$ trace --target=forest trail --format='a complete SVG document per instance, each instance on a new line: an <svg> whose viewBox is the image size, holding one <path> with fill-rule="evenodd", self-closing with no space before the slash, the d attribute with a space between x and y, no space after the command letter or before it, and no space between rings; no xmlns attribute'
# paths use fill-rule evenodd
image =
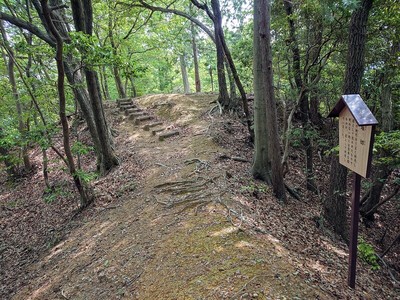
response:
<svg viewBox="0 0 400 300"><path fill-rule="evenodd" d="M150 108L163 101L169 104L158 109L158 114L180 131L180 135L161 142L147 131L142 131L142 125L136 126L119 112L114 103L107 109L120 119L116 144L142 165L142 171L136 181L124 186L128 191L118 204L104 209L82 226L74 230L59 244L55 246L38 262L29 269L36 277L12 299L330 299L329 295L305 282L298 274L301 267L277 239L267 234L257 234L234 215L236 209L240 211L226 182L227 166L223 166L217 156L224 152L206 133L211 124L200 115L210 109L210 96L158 96L138 98L138 106ZM117 170L107 176L107 181L115 181L121 176L130 176Z"/></svg>

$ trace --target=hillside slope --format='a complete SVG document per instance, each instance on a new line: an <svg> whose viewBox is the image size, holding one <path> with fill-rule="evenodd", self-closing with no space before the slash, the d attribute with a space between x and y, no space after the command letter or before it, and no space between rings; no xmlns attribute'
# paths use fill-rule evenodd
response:
<svg viewBox="0 0 400 300"><path fill-rule="evenodd" d="M149 131L142 130L143 124L136 125L112 103L107 105L107 113L119 135L116 139L116 149L122 165L94 183L97 199L88 212L79 218L79 225L69 230L59 243L55 244L26 269L29 279L15 293L12 299L339 299L393 299L398 295L389 283L382 284L382 273L369 271L368 266L360 263L356 291L346 288L347 250L345 245L331 239L315 227L314 217L319 210L291 199L287 205L280 205L270 194L268 187L251 179L250 172L251 148L247 145L244 127L237 121L211 114L213 95L196 95L152 95L135 99L137 105L161 121L168 130L176 130L180 134L161 141Z"/></svg>

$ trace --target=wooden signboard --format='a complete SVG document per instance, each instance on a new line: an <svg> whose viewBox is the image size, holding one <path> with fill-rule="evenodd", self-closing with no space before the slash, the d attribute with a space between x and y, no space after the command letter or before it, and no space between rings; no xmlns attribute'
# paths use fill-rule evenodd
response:
<svg viewBox="0 0 400 300"><path fill-rule="evenodd" d="M353 94L342 96L331 112L327 117L339 117L339 162L346 167L354 172L353 184L351 218L349 256L348 284L351 288L355 288L357 250L358 227L359 219L359 203L361 187L361 176L368 177L370 169L375 126L378 122L362 99L359 94Z"/></svg>
<svg viewBox="0 0 400 300"><path fill-rule="evenodd" d="M339 113L339 163L365 178L369 176L370 154L372 135L372 126L359 126L348 108L346 107Z"/></svg>

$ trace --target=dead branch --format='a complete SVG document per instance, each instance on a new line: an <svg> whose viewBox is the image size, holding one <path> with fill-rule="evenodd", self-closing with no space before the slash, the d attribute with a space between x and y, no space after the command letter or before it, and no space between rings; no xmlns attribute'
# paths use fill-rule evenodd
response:
<svg viewBox="0 0 400 300"><path fill-rule="evenodd" d="M288 191L290 195L296 199L296 200L301 201L301 197L297 191L294 191L296 190L290 187L285 183L285 187Z"/></svg>
<svg viewBox="0 0 400 300"><path fill-rule="evenodd" d="M387 248L386 251L385 249L381 255L381 258L383 258L390 250L397 242L400 242L400 233Z"/></svg>
<svg viewBox="0 0 400 300"><path fill-rule="evenodd" d="M251 162L251 161L245 158L232 156L231 159L235 161L242 162Z"/></svg>
<svg viewBox="0 0 400 300"><path fill-rule="evenodd" d="M400 286L400 281L398 281L395 277L392 272L392 270L386 263L382 257L376 254L376 255L386 268L387 269L390 276L396 286Z"/></svg>
<svg viewBox="0 0 400 300"><path fill-rule="evenodd" d="M383 200L381 201L369 210L365 215L367 216L372 214L381 206L390 200L398 194L400 190L400 185L398 185L393 192L389 195Z"/></svg>

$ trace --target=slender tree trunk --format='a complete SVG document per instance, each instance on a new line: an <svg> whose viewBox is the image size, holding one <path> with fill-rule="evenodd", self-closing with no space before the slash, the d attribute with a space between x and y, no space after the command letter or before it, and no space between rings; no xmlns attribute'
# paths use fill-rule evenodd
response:
<svg viewBox="0 0 400 300"><path fill-rule="evenodd" d="M106 67L103 65L101 68L100 73L99 71L100 77L100 82L102 91L104 98L104 99L109 100L111 99L109 92L107 75L106 74Z"/></svg>
<svg viewBox="0 0 400 300"><path fill-rule="evenodd" d="M226 80L224 64L224 52L221 38L222 24L222 19L219 2L218 0L211 0L211 3L214 16L214 29L216 42L217 62L217 69L219 89L219 96L218 100L223 107L229 109L231 104L231 101L228 93Z"/></svg>
<svg viewBox="0 0 400 300"><path fill-rule="evenodd" d="M181 72L184 89L184 92L185 94L190 93L190 89L188 77L186 65L185 58L185 54L181 54L179 57Z"/></svg>
<svg viewBox="0 0 400 300"><path fill-rule="evenodd" d="M86 82L90 99L91 108L93 112L93 118L96 128L99 140L99 145L101 150L99 153L99 160L98 167L100 174L104 174L119 163L117 157L116 157L112 148L112 144L111 134L108 127L104 113L98 79L97 73L87 66L82 69L84 70ZM89 35L92 35L92 20L93 16L91 0L87 0L83 1L79 0L80 1L71 2L71 6L76 30L81 31Z"/></svg>
<svg viewBox="0 0 400 300"><path fill-rule="evenodd" d="M276 105L274 95L273 81L272 62L270 27L270 4L269 0L254 0L254 37L253 44L254 54L253 58L254 80L254 85L255 149L255 154L252 172L254 177L264 180L273 185L274 192L278 199L284 201L286 198L281 165L279 138L277 126Z"/></svg>
<svg viewBox="0 0 400 300"><path fill-rule="evenodd" d="M110 133L109 136L100 138L99 134L103 132L110 132L107 130L102 130L98 131L96 128L102 124L97 124L94 115L91 102L94 101L101 101L101 99L90 99L82 84L79 72L71 56L67 55L65 59L64 64L66 75L72 87L74 94L78 101L88 125L98 156L98 165L100 170L104 170L108 167L100 164L105 161L111 161L118 162L113 153L112 157L101 158L114 152L111 150L103 151L104 147L112 147ZM25 29L36 35L51 46L56 47L52 34L44 17L42 7L39 0L30 0L34 6L41 21L46 31L46 33L39 30L32 25L31 24L21 25L21 21L17 18L9 20L12 24ZM52 11L52 17L55 21L54 25L64 40L69 41L69 26L65 19L62 8ZM91 24L92 20L91 1L85 1L82 3L79 1L72 1L71 4L72 7L77 5L81 7L80 10L82 10L82 6L89 6L88 10L86 14L81 14L78 19L89 19ZM60 7L63 3L59 0L50 0L51 6L54 7ZM109 140L110 144L101 144L99 140ZM97 115L102 116L103 112Z"/></svg>
<svg viewBox="0 0 400 300"><path fill-rule="evenodd" d="M222 26L220 31L220 33L219 31L221 41L224 51L226 59L227 62L230 68L232 75L240 93L241 97L243 110L246 117L246 121L250 137L250 140L253 141L254 139L254 133L251 126L251 117L248 105L247 96L240 79L237 72L232 56L226 43L222 28Z"/></svg>
<svg viewBox="0 0 400 300"><path fill-rule="evenodd" d="M380 98L382 99L381 108L382 112L381 117L381 130L384 132L390 132L393 128L393 116L392 93L392 85L393 77L396 73L394 66L391 66L391 61L400 49L400 42L394 42L391 47L390 51L391 55L385 64L380 84L381 84L381 89ZM360 212L366 219L373 221L374 219L374 213L376 213L381 197L382 191L387 181L393 170L390 166L383 164L377 166L377 170L374 172L373 181L369 194L366 200L362 205ZM388 155L385 153L380 153L384 156Z"/></svg>
<svg viewBox="0 0 400 300"><path fill-rule="evenodd" d="M349 31L349 39L348 43L349 47L347 56L346 71L344 81L344 86L343 90L344 94L355 94L360 92L361 82L364 69L364 57L366 38L367 24L369 12L372 6L373 0L362 0L358 7L352 14ZM348 241L348 231L346 213L347 209L346 200L347 168L339 164L339 160L338 156L333 156L331 163L331 168L329 186L329 191L327 197L324 202L324 217L333 227L334 231Z"/></svg>
<svg viewBox="0 0 400 300"><path fill-rule="evenodd" d="M88 194L84 185L77 173L75 168L75 164L71 150L70 146L69 133L69 128L65 110L66 104L65 92L64 85L64 74L63 51L63 40L53 23L50 10L48 6L47 0L41 0L41 5L43 10L43 14L46 21L49 29L55 38L56 40L56 57L58 76L57 84L58 88L59 100L59 111L60 119L62 127L63 135L63 142L65 154L67 158L69 170L70 173L73 178L75 185L79 192L80 196L80 204L81 208L85 207L91 202L91 198Z"/></svg>
<svg viewBox="0 0 400 300"><path fill-rule="evenodd" d="M226 65L226 70L228 75L229 85L230 95L231 101L235 102L236 103L235 99L237 98L236 89L236 85L233 77L232 72L230 68L228 63L226 61L225 67ZM235 106L235 105L236 104L232 105Z"/></svg>
<svg viewBox="0 0 400 300"><path fill-rule="evenodd" d="M129 79L131 84L131 96L133 97L137 97L137 93L135 85L134 77L132 75L128 77L130 78Z"/></svg>
<svg viewBox="0 0 400 300"><path fill-rule="evenodd" d="M114 78L118 93L120 99L121 98L126 98L126 93L120 76L118 66L113 66L113 72Z"/></svg>
<svg viewBox="0 0 400 300"><path fill-rule="evenodd" d="M191 29L192 41L193 59L194 65L195 85L196 93L202 92L201 91L201 84L199 68L198 59L198 50L196 40L196 32L194 26L194 25L191 21Z"/></svg>
<svg viewBox="0 0 400 300"><path fill-rule="evenodd" d="M83 87L84 85L83 79L80 71L76 71L75 65L71 56L67 55L64 61L64 71L69 83L71 84L72 90L82 112L91 135L97 157L97 164L100 165L102 147L101 147L99 134L97 130L97 126L94 119L94 114L91 106L91 102L89 96L88 91Z"/></svg>
<svg viewBox="0 0 400 300"><path fill-rule="evenodd" d="M115 82L119 97L120 98L126 98L126 93L124 88L122 82L119 72L118 66L114 64L112 68ZM112 27L112 17L111 8L109 8L109 16L108 29L108 33L110 41L110 44L113 50L113 55L117 57L117 48L115 43L114 38Z"/></svg>
<svg viewBox="0 0 400 300"><path fill-rule="evenodd" d="M27 130L23 120L23 110L19 95L14 73L15 56L13 51L8 42L8 38L3 26L3 23L0 19L0 27L1 35L3 39L3 43L6 50L8 54L8 75L10 84L12 89L13 97L15 101L18 120L18 129L22 139L21 151L24 165L24 170L28 172L32 169L29 157L27 144L26 137Z"/></svg>
<svg viewBox="0 0 400 300"><path fill-rule="evenodd" d="M300 56L300 52L296 35L296 29L293 16L293 5L291 0L284 0L284 4L289 25L290 46L292 53L293 74L297 89L300 96L299 107L302 126L302 143L305 150L306 164L305 173L306 171L306 183L307 189L313 192L317 192L318 190L314 181L313 162L313 152L311 139L309 137L308 131L311 129L309 123L309 108L308 95L302 76Z"/></svg>
<svg viewBox="0 0 400 300"><path fill-rule="evenodd" d="M7 148L0 145L0 161L3 161L5 165L6 171L9 177L12 178L17 175L17 171L14 164L10 161L9 156L10 155L8 150ZM1 127L0 130L0 138L2 135L3 130Z"/></svg>
<svg viewBox="0 0 400 300"><path fill-rule="evenodd" d="M213 70L211 66L210 65L208 69L209 69L210 80L211 88L212 93L214 91L214 87L213 74Z"/></svg>
<svg viewBox="0 0 400 300"><path fill-rule="evenodd" d="M312 19L308 33L310 36L310 43L311 47L309 50L309 55L308 64L314 64L319 58L320 54L320 50L322 46L323 40L323 27L322 16L320 13L317 18L312 18ZM321 126L322 124L321 116L319 112L320 102L319 100L320 96L320 90L317 86L317 83L320 81L316 78L320 78L320 74L318 72L315 67L311 67L308 83L312 82L315 86L311 86L310 93L310 109L309 114L312 124L317 126Z"/></svg>

